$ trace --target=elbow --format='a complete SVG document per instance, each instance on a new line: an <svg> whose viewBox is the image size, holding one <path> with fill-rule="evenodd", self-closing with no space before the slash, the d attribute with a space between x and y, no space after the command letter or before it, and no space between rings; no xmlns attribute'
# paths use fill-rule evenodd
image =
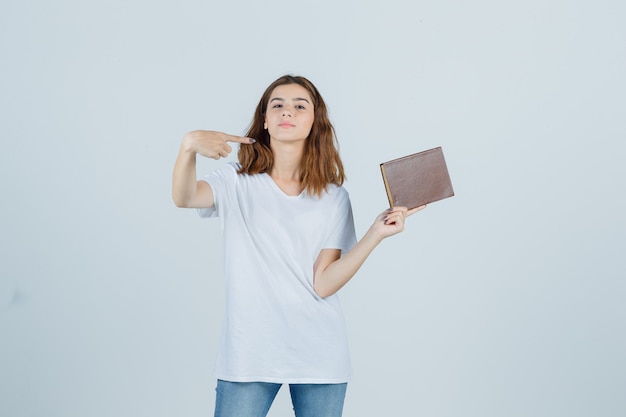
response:
<svg viewBox="0 0 626 417"><path fill-rule="evenodd" d="M316 294L321 298L326 298L336 293L338 291L331 288L328 288L323 286L317 285L314 284L313 288Z"/></svg>
<svg viewBox="0 0 626 417"><path fill-rule="evenodd" d="M180 196L175 193L172 193L172 198L174 203L176 207L181 208L189 208L189 205L188 200Z"/></svg>
<svg viewBox="0 0 626 417"><path fill-rule="evenodd" d="M328 291L320 291L316 289L315 288L315 292L320 298L324 299L334 294Z"/></svg>

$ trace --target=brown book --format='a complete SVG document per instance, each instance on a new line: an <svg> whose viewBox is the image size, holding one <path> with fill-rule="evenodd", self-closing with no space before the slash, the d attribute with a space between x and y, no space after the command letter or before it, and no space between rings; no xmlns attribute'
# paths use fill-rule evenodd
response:
<svg viewBox="0 0 626 417"><path fill-rule="evenodd" d="M441 146L436 148L413 154L386 162L380 164L382 174L390 206L402 206L410 209L444 199L454 195L453 189Z"/></svg>

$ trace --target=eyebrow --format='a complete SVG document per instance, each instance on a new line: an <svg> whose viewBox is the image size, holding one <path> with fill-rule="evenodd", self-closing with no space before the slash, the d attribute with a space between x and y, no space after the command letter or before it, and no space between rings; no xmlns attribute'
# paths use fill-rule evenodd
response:
<svg viewBox="0 0 626 417"><path fill-rule="evenodd" d="M294 97L293 101L305 101L305 102L310 104L309 100L305 98L299 97L295 98ZM272 99L271 98L270 103L274 101L285 101L285 99L278 97L276 97Z"/></svg>

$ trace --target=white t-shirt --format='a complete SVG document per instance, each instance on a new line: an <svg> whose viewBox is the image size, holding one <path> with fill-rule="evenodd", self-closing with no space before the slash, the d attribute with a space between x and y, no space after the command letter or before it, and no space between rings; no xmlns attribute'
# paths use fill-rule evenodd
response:
<svg viewBox="0 0 626 417"><path fill-rule="evenodd" d="M212 186L215 202L215 209L199 209L200 217L220 217L224 246L224 272L226 280L226 312L215 372L217 379L240 382L311 383L343 383L349 380L351 370L345 325L338 295L320 298L313 289L313 265L320 251L326 248L349 250L356 242L352 211L348 193L344 188L332 185L319 199L304 192L297 196L287 196L267 174L237 175L238 164L230 163L203 178Z"/></svg>

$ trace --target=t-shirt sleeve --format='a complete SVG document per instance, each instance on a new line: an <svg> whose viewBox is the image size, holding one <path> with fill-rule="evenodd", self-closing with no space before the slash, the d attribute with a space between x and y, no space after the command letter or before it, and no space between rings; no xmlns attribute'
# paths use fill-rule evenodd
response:
<svg viewBox="0 0 626 417"><path fill-rule="evenodd" d="M356 237L352 209L348 193L344 188L339 188L339 194L336 209L334 214L331 218L329 232L328 236L322 248L331 249L340 249L344 253L350 250L356 243Z"/></svg>
<svg viewBox="0 0 626 417"><path fill-rule="evenodd" d="M219 168L200 179L208 183L211 187L214 199L214 207L208 208L200 208L196 210L201 218L219 217L225 203L234 186L238 167L233 163L229 163L220 168Z"/></svg>

